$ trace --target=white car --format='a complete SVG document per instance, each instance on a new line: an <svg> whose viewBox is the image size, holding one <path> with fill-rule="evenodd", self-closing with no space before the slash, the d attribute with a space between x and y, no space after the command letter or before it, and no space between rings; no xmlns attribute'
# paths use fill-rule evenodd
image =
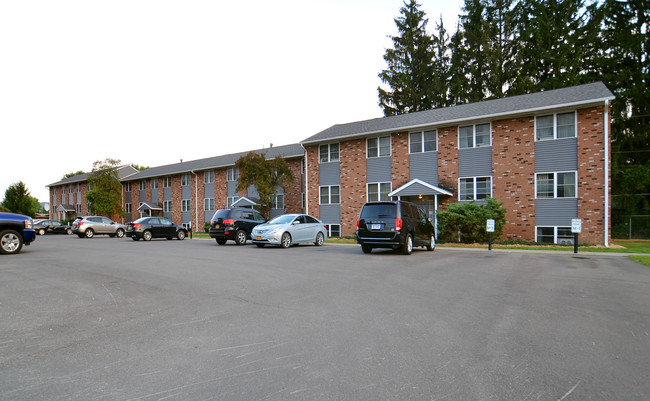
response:
<svg viewBox="0 0 650 401"><path fill-rule="evenodd" d="M322 246L328 234L327 227L320 221L312 216L303 214L284 214L273 219L266 223L255 226L251 233L252 242L259 247L263 247L268 244L271 245L278 245L284 248L298 244L312 243L318 246Z"/></svg>

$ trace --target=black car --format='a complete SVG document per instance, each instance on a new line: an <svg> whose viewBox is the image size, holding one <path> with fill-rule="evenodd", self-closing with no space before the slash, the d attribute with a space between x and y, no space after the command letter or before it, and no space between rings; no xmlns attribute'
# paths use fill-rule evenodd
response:
<svg viewBox="0 0 650 401"><path fill-rule="evenodd" d="M54 220L40 219L42 220L34 220L34 229L38 235L51 234L63 234L72 235L72 227L68 225L65 225L58 221Z"/></svg>
<svg viewBox="0 0 650 401"><path fill-rule="evenodd" d="M126 228L126 236L131 237L134 241L138 241L141 237L145 241L149 241L153 238L165 238L169 240L176 238L182 241L187 235L187 230L182 226L175 224L170 220L164 217L144 217L132 222L127 223Z"/></svg>
<svg viewBox="0 0 650 401"><path fill-rule="evenodd" d="M254 227L267 221L267 220L261 213L256 210L248 208L235 208L231 209L223 209L217 210L211 220L210 225L209 234L211 238L215 238L217 243L220 245L226 244L227 240L234 240L237 245L244 245L247 240L251 238L251 232Z"/></svg>
<svg viewBox="0 0 650 401"><path fill-rule="evenodd" d="M427 217L424 211L412 203L404 201L394 201L392 202L371 202L364 205L361 211L357 226L356 238L364 253L370 253L373 248L390 248L398 250L407 255L411 253L414 246L426 247L427 251L433 251L435 247L435 240L434 229L431 219Z"/></svg>

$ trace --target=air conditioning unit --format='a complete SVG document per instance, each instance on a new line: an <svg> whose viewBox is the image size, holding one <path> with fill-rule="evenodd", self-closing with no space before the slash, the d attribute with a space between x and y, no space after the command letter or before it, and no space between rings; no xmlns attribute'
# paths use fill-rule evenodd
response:
<svg viewBox="0 0 650 401"><path fill-rule="evenodd" d="M564 245L572 245L574 244L574 240L572 239L560 239L558 242L559 244Z"/></svg>

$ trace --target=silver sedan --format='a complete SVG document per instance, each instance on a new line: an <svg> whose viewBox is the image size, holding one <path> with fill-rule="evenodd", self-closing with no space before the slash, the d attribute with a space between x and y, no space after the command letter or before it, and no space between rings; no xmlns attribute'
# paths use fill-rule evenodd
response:
<svg viewBox="0 0 650 401"><path fill-rule="evenodd" d="M264 224L259 225L254 228L251 233L252 242L259 247L263 247L268 244L271 245L278 245L284 248L297 244L312 243L318 246L322 246L328 234L327 227L320 221L312 216L303 214L285 214L275 218Z"/></svg>

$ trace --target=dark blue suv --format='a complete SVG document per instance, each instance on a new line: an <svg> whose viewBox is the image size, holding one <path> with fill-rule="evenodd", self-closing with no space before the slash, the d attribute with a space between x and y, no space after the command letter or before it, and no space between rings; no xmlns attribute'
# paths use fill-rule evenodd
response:
<svg viewBox="0 0 650 401"><path fill-rule="evenodd" d="M6 213L0 212L0 254L18 254L24 245L28 245L36 239L36 233L33 227L33 221L31 217L23 215L11 213Z"/></svg>

